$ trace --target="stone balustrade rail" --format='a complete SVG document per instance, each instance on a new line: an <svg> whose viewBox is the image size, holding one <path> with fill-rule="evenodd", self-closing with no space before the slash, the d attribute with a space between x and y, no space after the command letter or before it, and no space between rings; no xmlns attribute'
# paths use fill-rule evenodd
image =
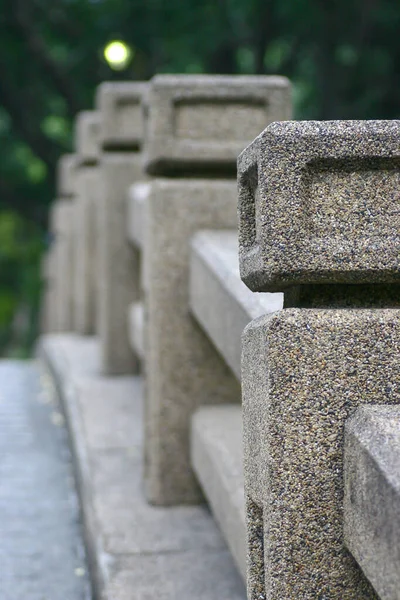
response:
<svg viewBox="0 0 400 600"><path fill-rule="evenodd" d="M101 376L138 376L144 383L143 482L147 503L158 506L198 505L206 499L247 587L248 600L336 599L341 600L400 599L399 402L400 361L399 265L400 233L399 209L400 121L291 122L290 84L282 77L157 76L148 83L103 84L96 95L96 109L77 116L74 153L60 160L58 197L53 206L51 225L54 241L46 258L42 319L44 333L70 332L98 340Z"/></svg>

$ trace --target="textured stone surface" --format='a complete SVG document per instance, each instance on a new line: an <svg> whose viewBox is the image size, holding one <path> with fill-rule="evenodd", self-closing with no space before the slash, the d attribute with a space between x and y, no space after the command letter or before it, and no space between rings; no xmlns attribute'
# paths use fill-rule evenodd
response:
<svg viewBox="0 0 400 600"><path fill-rule="evenodd" d="M145 360L144 322L144 307L142 302L137 302L130 305L128 313L128 327L130 342L132 348L134 352L141 360Z"/></svg>
<svg viewBox="0 0 400 600"><path fill-rule="evenodd" d="M239 380L241 376L241 336L244 328L252 320L264 314L280 310L283 304L283 294L252 293L240 279L238 260L238 241L236 231L210 231L197 232L191 242L192 249L190 267L190 304L192 312L236 376Z"/></svg>
<svg viewBox="0 0 400 600"><path fill-rule="evenodd" d="M1 399L0 404L0 511L1 515L0 534L0 587L2 600L90 600L90 593L77 498L72 472L68 441L56 396L47 379L33 362L1 361L0 366Z"/></svg>
<svg viewBox="0 0 400 600"><path fill-rule="evenodd" d="M73 441L87 541L92 565L97 597L107 600L143 600L147 598L160 597L166 600L175 600L187 594L194 600L244 600L245 592L232 560L214 522L205 506L162 508L148 505L143 494L142 481L143 426L141 380L137 377L105 377L100 375L99 345L95 338L84 338L74 335L55 335L42 337L38 350L52 371L60 391Z"/></svg>
<svg viewBox="0 0 400 600"><path fill-rule="evenodd" d="M141 154L133 153L103 152L101 158L101 196L99 205L100 217L100 230L97 235L99 268L98 277L98 334L101 342L102 354L102 366L104 374L126 374L135 372L139 366L130 346L127 324L128 308L131 303L139 299L139 292L135 275L139 272L138 253L134 251L126 236L127 201L126 197L129 186L142 177Z"/></svg>
<svg viewBox="0 0 400 600"><path fill-rule="evenodd" d="M73 196L75 192L75 173L78 163L78 158L76 154L64 154L59 160L57 168L57 193L59 197L64 197L64 198Z"/></svg>
<svg viewBox="0 0 400 600"><path fill-rule="evenodd" d="M111 449L105 452L99 452L93 459L90 466L93 479L93 507L102 527L105 551L111 555L160 553L169 552L181 552L197 548L216 550L226 549L224 543L215 524L211 518L206 507L191 506L163 508L150 506L145 500L142 487L142 476L141 457L137 448L128 447L123 449Z"/></svg>
<svg viewBox="0 0 400 600"><path fill-rule="evenodd" d="M71 200L63 200L56 200L53 204L51 211L51 221L54 238L52 251L54 264L54 270L51 284L53 289L52 298L54 305L54 323L53 332L64 332L72 330L73 288L74 246L73 226L74 206Z"/></svg>
<svg viewBox="0 0 400 600"><path fill-rule="evenodd" d="M399 472L400 456L400 406L369 406L360 408L346 421L344 458L345 470L344 520L344 531L345 543L355 557L382 600L398 600L400 585L400 544L400 476Z"/></svg>
<svg viewBox="0 0 400 600"><path fill-rule="evenodd" d="M99 168L94 166L80 166L76 174L76 197L74 201L73 216L73 223L75 242L73 246L74 258L73 281L73 329L79 334L91 334L95 333L98 297L97 292L98 271L97 256L98 233L96 229L96 214L99 208L101 195L100 176Z"/></svg>
<svg viewBox="0 0 400 600"><path fill-rule="evenodd" d="M104 82L97 89L96 106L102 115L100 135L102 144L104 148L120 150L125 149L137 149L141 147L145 132L145 107L148 84L141 82Z"/></svg>
<svg viewBox="0 0 400 600"><path fill-rule="evenodd" d="M83 163L87 164L94 163L98 160L100 147L100 129L101 123L99 111L83 111L77 114L75 124L75 148L81 165Z"/></svg>
<svg viewBox="0 0 400 600"><path fill-rule="evenodd" d="M85 438L85 444L90 452L94 454L98 452L122 448L132 457L137 457L143 444L142 419L142 403L138 400L132 403L132 398L140 399L142 394L142 383L140 379L129 376L120 376L116 379L97 375L77 380L76 374L77 368L73 367L72 375L74 379L73 383L76 388L82 424L83 434ZM82 340L77 338L64 355L71 352L82 345ZM98 351L96 346L92 344L92 350ZM112 403L109 398L113 397ZM92 338L92 342L97 338Z"/></svg>
<svg viewBox="0 0 400 600"><path fill-rule="evenodd" d="M238 405L200 407L192 417L191 438L191 458L194 469L213 513L221 529L243 578L246 579L246 536L244 490L242 427L242 408Z"/></svg>
<svg viewBox="0 0 400 600"><path fill-rule="evenodd" d="M376 598L373 590L345 546L343 536L343 453L345 421L358 406L369 403L394 405L400 402L398 384L400 373L400 311L393 309L382 310L288 309L254 321L246 328L243 338L243 372L242 376L244 419L246 493L248 499L249 597L253 600L263 597L273 600L324 598L354 600Z"/></svg>
<svg viewBox="0 0 400 600"><path fill-rule="evenodd" d="M37 348L39 354L42 353L55 374L55 382L67 390L68 390L68 379L72 373L76 376L81 376L87 378L92 378L99 375L100 371L100 346L98 338L93 336L80 336L74 333L62 333L39 337Z"/></svg>
<svg viewBox="0 0 400 600"><path fill-rule="evenodd" d="M145 466L146 492L149 500L156 504L175 504L197 502L202 498L190 466L189 443L190 416L197 407L206 404L231 403L240 400L240 392L238 383L212 345L191 316L189 309L189 284L190 238L197 229L212 227L234 227L236 222L236 185L234 181L214 180L156 180L152 181L147 204L147 217L146 250L144 257L147 280L145 316L146 369Z"/></svg>
<svg viewBox="0 0 400 600"><path fill-rule="evenodd" d="M214 171L228 171L235 173L237 156L256 135L268 124L277 120L284 120L291 117L290 83L284 77L225 76L193 75L161 75L153 78L150 85L149 100L150 111L145 149L145 162L148 172L152 174L165 174L172 171L199 170Z"/></svg>
<svg viewBox="0 0 400 600"><path fill-rule="evenodd" d="M241 275L248 286L255 291L281 291L288 286L298 284L345 283L349 284L399 282L400 276L398 265L400 216L398 191L400 180L400 121L365 121L293 122L271 124L239 157L239 219Z"/></svg>
<svg viewBox="0 0 400 600"><path fill-rule="evenodd" d="M233 566L231 558L228 551L209 550L189 551L177 554L166 554L159 556L143 556L118 561L113 569L113 577L107 589L105 597L111 600L151 600L155 598L159 600L174 600L186 598L193 600L245 600L245 590L238 574Z"/></svg>

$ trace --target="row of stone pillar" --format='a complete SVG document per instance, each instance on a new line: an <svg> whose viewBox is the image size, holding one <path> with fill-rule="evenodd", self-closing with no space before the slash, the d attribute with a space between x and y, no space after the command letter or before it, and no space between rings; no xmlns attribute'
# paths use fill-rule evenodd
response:
<svg viewBox="0 0 400 600"><path fill-rule="evenodd" d="M149 83L102 84L96 92L96 111L79 114L76 122L75 153L60 160L59 199L54 203L52 223L55 241L49 252L50 272L46 286L47 331L74 331L80 334L96 334L100 344L102 370L104 374L137 373L140 364L130 345L127 322L129 305L144 296L146 363L146 436L146 487L149 500L160 505L199 502L201 494L191 469L189 453L189 422L195 408L203 404L240 401L240 385L188 313L189 239L198 228L236 228L236 160L239 153L264 126L273 121L289 118L291 113L290 91L287 79L276 77L225 77L157 76ZM127 238L128 188L147 180L145 245L141 253L136 252ZM145 271L146 289L142 290L140 270Z"/></svg>
<svg viewBox="0 0 400 600"><path fill-rule="evenodd" d="M77 121L75 154L60 162L59 188L51 219L55 240L48 256L45 321L47 330L95 334L100 342L103 374L137 373L140 361L130 345L127 322L129 305L138 301L144 304L145 448L146 495L151 502L164 505L197 502L202 497L191 469L189 453L189 419L198 405L240 401L239 383L190 315L188 296L190 238L197 229L236 228L236 155L256 137L239 159L239 236L242 279L255 291L285 291L285 309L252 323L244 333L242 378L245 432L245 464L249 559L248 589L250 599L329 598L373 598L375 593L346 549L343 538L343 432L346 419L360 403L398 403L397 380L399 345L397 305L397 222L398 124L388 123L275 123L258 135L268 124L290 118L290 89L284 78L158 76L148 83L104 84L97 91L95 112L80 115ZM141 247L133 248L127 236L128 198L141 196L145 209Z"/></svg>

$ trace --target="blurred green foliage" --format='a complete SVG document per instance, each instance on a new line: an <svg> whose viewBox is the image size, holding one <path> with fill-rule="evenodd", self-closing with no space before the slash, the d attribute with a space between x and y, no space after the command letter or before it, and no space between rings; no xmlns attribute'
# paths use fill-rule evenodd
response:
<svg viewBox="0 0 400 600"><path fill-rule="evenodd" d="M400 4L393 0L193 0L0 0L0 355L24 355L28 353L37 332L40 291L40 257L46 246L48 209L54 195L55 166L60 155L72 149L72 121L78 111L92 107L94 90L100 81L113 79L149 79L155 72L271 74L286 74L294 84L295 118L333 119L340 118L397 118L400 106L398 68L400 61L400 38L398 31ZM130 45L133 59L124 71L112 71L103 59L103 49L112 39L121 39Z"/></svg>

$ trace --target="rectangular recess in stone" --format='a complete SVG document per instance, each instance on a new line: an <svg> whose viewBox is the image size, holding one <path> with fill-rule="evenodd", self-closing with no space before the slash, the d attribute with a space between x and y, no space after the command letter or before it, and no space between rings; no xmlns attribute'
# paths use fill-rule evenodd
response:
<svg viewBox="0 0 400 600"><path fill-rule="evenodd" d="M150 82L148 136L145 150L145 164L148 172L152 174L167 174L172 171L189 169L200 170L225 170L235 171L237 156L254 136L269 123L290 118L291 114L290 83L286 78L273 76L209 76L161 75L153 78Z"/></svg>
<svg viewBox="0 0 400 600"><path fill-rule="evenodd" d="M345 542L367 577L371 581L381 600L398 600L400 587L400 470L400 406L365 406L357 409L346 423L344 455L345 469L344 518L344 532Z"/></svg>
<svg viewBox="0 0 400 600"><path fill-rule="evenodd" d="M348 284L371 283L391 283L400 281L400 269L398 259L400 247L400 121L366 121L294 122L273 123L242 153L238 160L239 202L239 232L241 277L253 291L281 291L287 287L300 284L344 283Z"/></svg>
<svg viewBox="0 0 400 600"><path fill-rule="evenodd" d="M65 154L60 157L57 166L57 193L59 197L72 197L75 193L75 178L79 160L77 154Z"/></svg>
<svg viewBox="0 0 400 600"><path fill-rule="evenodd" d="M141 82L104 82L97 88L96 101L96 106L101 114L101 141L103 148L120 150L127 149L139 149L142 145L145 133L145 127L146 97L148 84Z"/></svg>
<svg viewBox="0 0 400 600"><path fill-rule="evenodd" d="M98 111L82 111L77 115L75 123L75 149L81 163L94 163L99 159L100 141L100 115Z"/></svg>
<svg viewBox="0 0 400 600"><path fill-rule="evenodd" d="M248 599L282 600L328 598L332 600L376 600L377 596L355 561L346 548L343 527L344 469L343 459L345 422L355 409L365 404L400 405L400 311L395 309L378 310L354 309L286 309L253 321L243 334L242 390L243 396L245 489L248 502ZM263 523L263 556L259 545L260 511Z"/></svg>

